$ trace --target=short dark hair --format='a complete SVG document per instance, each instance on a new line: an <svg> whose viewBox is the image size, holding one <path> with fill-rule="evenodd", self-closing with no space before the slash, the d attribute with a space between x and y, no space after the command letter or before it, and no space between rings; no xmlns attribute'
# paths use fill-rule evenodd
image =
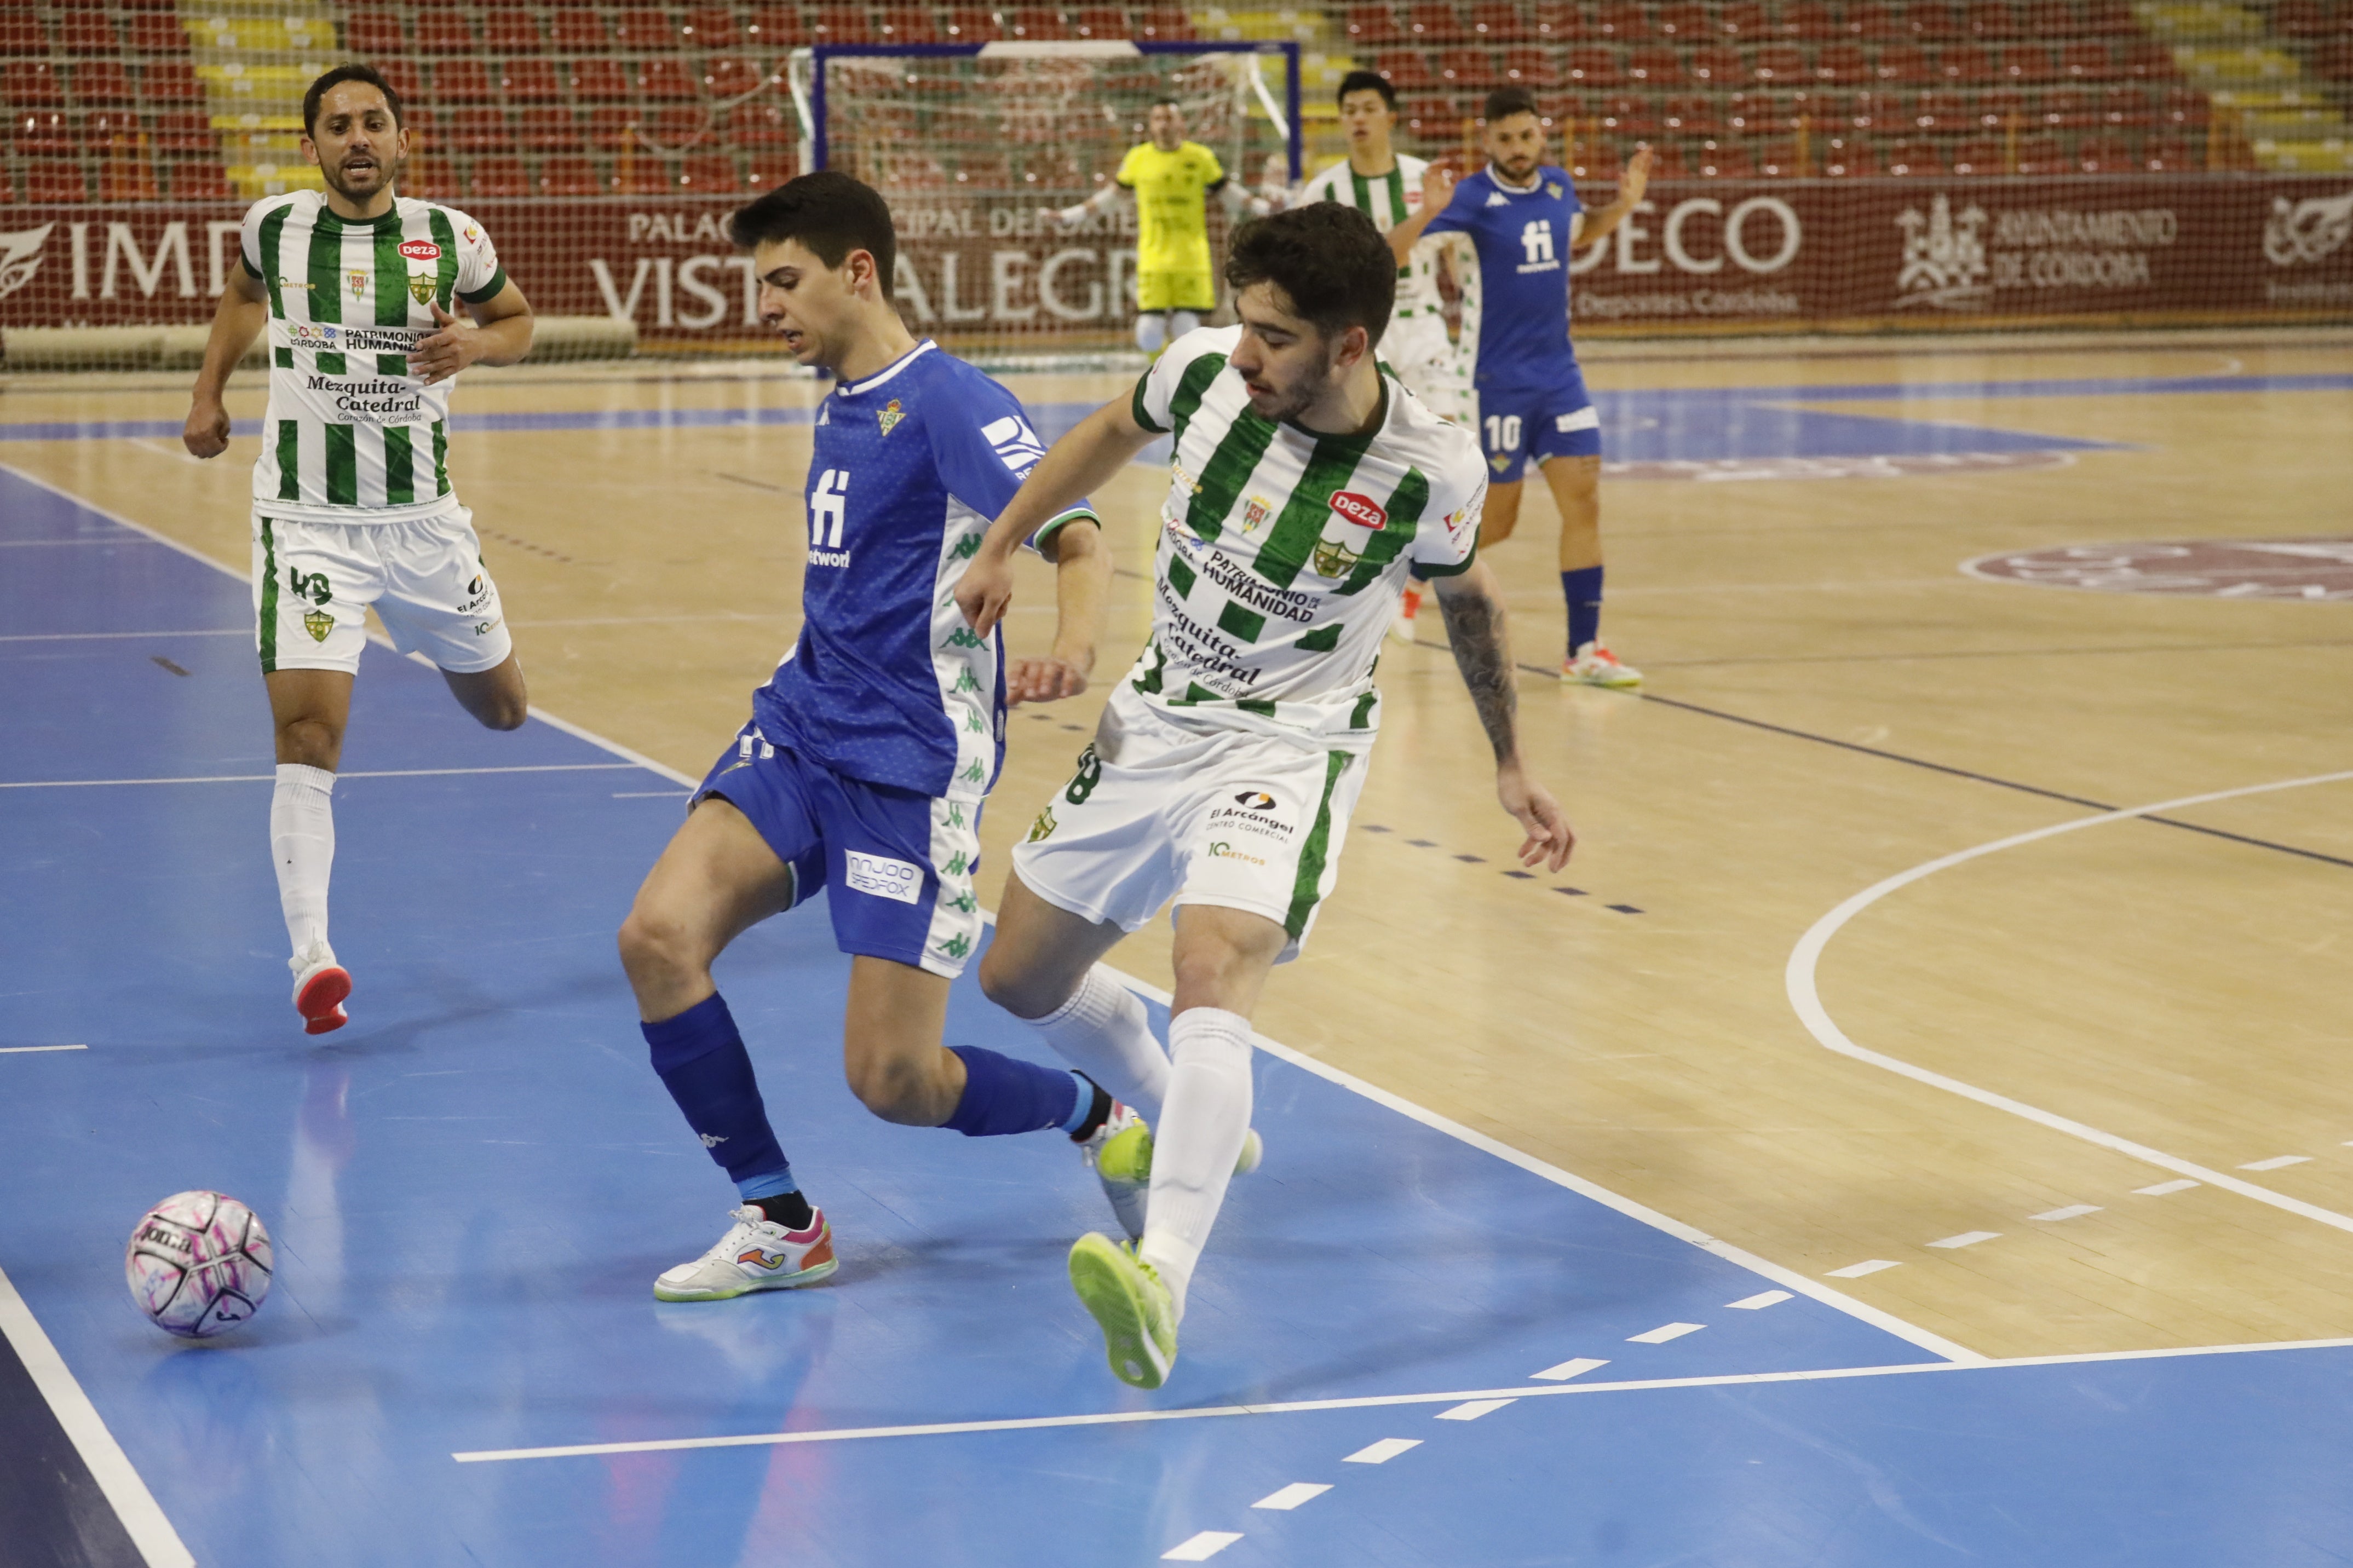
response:
<svg viewBox="0 0 2353 1568"><path fill-rule="evenodd" d="M1183 106L1179 100L1172 94L1164 93L1152 99L1147 106L1147 110L1166 106L1176 109L1181 114Z"/></svg>
<svg viewBox="0 0 2353 1568"><path fill-rule="evenodd" d="M1225 271L1226 281L1236 293L1261 281L1274 285L1288 299L1290 312L1309 321L1327 339L1353 326L1364 326L1373 345L1380 342L1394 306L1398 266L1387 241L1367 215L1353 206L1321 201L1274 215L1244 227L1234 240Z"/></svg>
<svg viewBox="0 0 2353 1568"><path fill-rule="evenodd" d="M1389 110L1396 110L1397 97L1394 88L1386 77L1374 70L1356 68L1347 72L1340 82L1335 103L1344 102L1352 92L1368 89L1377 91Z"/></svg>
<svg viewBox="0 0 2353 1568"><path fill-rule="evenodd" d="M375 87L383 95L396 127L405 124L404 107L398 92L376 68L367 64L354 62L333 68L318 77L305 92L302 101L302 121L305 136L310 135L314 129L324 94L338 85L354 81Z"/></svg>
<svg viewBox="0 0 2353 1568"><path fill-rule="evenodd" d="M837 171L822 170L798 175L735 210L729 222L729 237L739 248L749 251L765 243L797 240L828 268L838 268L853 249L865 249L874 258L882 298L891 299L896 256L895 226L886 201L878 191L851 176Z"/></svg>
<svg viewBox="0 0 2353 1568"><path fill-rule="evenodd" d="M1489 124L1515 114L1524 113L1541 116L1535 97L1526 88L1516 86L1505 86L1490 90L1484 100L1482 118Z"/></svg>

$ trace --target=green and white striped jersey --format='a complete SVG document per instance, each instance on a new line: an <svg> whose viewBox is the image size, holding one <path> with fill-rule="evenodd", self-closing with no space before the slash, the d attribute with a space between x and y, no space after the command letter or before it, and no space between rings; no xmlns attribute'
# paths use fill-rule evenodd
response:
<svg viewBox="0 0 2353 1568"><path fill-rule="evenodd" d="M1384 374L1382 420L1369 435L1333 436L1262 419L1250 409L1240 374L1227 365L1241 328L1196 330L1172 344L1135 387L1131 410L1144 428L1172 433L1172 463L1156 544L1154 636L1129 679L1162 716L1183 726L1257 730L1324 749L1367 750L1377 729L1378 694L1371 675L1411 563L1427 575L1454 575L1472 565L1488 475L1472 432L1439 417L1393 377Z"/></svg>
<svg viewBox="0 0 2353 1568"><path fill-rule="evenodd" d="M345 220L330 209L322 192L304 191L265 197L248 210L242 228L243 266L269 289L271 376L262 453L253 475L255 508L272 518L332 523L403 521L439 516L457 508L445 464L450 379L428 387L409 373L407 353L435 329L430 304L452 312L496 296L507 284L492 245L479 225L461 212L422 200L399 197L392 210L375 220Z"/></svg>
<svg viewBox="0 0 2353 1568"><path fill-rule="evenodd" d="M1358 175L1345 158L1304 183L1298 205L1329 201L1365 211L1383 234L1422 208L1421 180L1428 165L1426 161L1397 153L1390 173L1380 176ZM1417 243L1407 264L1399 268L1393 319L1441 311L1442 304L1436 279L1437 260L1451 241L1440 235Z"/></svg>

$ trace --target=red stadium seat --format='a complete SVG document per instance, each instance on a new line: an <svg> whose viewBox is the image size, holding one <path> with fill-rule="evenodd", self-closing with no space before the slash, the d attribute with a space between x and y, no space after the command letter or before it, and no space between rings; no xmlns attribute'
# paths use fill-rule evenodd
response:
<svg viewBox="0 0 2353 1568"><path fill-rule="evenodd" d="M216 150L216 142L207 113L167 110L154 115L151 132L153 146L160 152L210 152Z"/></svg>
<svg viewBox="0 0 2353 1568"><path fill-rule="evenodd" d="M560 155L544 158L540 164L537 185L540 195L553 196L581 196L603 195L608 187L593 162L586 157Z"/></svg>
<svg viewBox="0 0 2353 1568"><path fill-rule="evenodd" d="M482 12L481 43L485 51L499 56L534 55L543 47L543 41L536 20L529 11L518 5L491 5ZM364 17L383 14L356 10L352 18L355 24Z"/></svg>
<svg viewBox="0 0 2353 1568"><path fill-rule="evenodd" d="M1884 166L1886 174L1901 176L1940 176L1946 173L1940 151L1934 142L1913 142L1898 144L1888 151Z"/></svg>
<svg viewBox="0 0 2353 1568"><path fill-rule="evenodd" d="M1460 89L1488 87L1494 74L1489 64L1486 51L1475 49L1457 48L1441 52L1434 64L1437 74L1450 87Z"/></svg>
<svg viewBox="0 0 2353 1568"><path fill-rule="evenodd" d="M2176 173L2188 172L2203 166L2186 143L2175 142L2144 143L2139 164L2146 172L2161 173Z"/></svg>
<svg viewBox="0 0 2353 1568"><path fill-rule="evenodd" d="M1651 175L1654 180L1670 181L1692 178L1690 163L1683 148L1674 142L1653 148L1654 161ZM1632 149L1626 149L1623 155L1631 157Z"/></svg>
<svg viewBox="0 0 2353 1568"><path fill-rule="evenodd" d="M1622 86L1626 79L1618 49L1605 46L1573 47L1566 52L1563 68L1564 78L1569 85L1588 89L1607 89Z"/></svg>
<svg viewBox="0 0 2353 1568"><path fill-rule="evenodd" d="M1665 89L1681 85L1684 81L1681 54L1670 47L1640 47L1629 51L1625 70L1626 79L1630 82L1654 89Z"/></svg>
<svg viewBox="0 0 2353 1568"><path fill-rule="evenodd" d="M1828 41L1841 36L1841 28L1831 7L1821 0L1785 0L1780 8L1778 32L1783 37L1802 42Z"/></svg>
<svg viewBox="0 0 2353 1568"><path fill-rule="evenodd" d="M670 195L679 189L679 174L673 163L649 155L637 155L619 160L615 166L611 188L619 195Z"/></svg>
<svg viewBox="0 0 2353 1568"><path fill-rule="evenodd" d="M2040 44L2012 44L2005 47L2003 56L2005 80L2025 84L2041 83L2064 79L2064 73L2059 68L2052 49Z"/></svg>
<svg viewBox="0 0 2353 1568"><path fill-rule="evenodd" d="M79 138L75 135L73 123L62 111L51 110L21 111L12 117L13 143L18 155L29 157L64 157L79 152Z"/></svg>
<svg viewBox="0 0 2353 1568"><path fill-rule="evenodd" d="M79 163L44 159L26 163L26 200L35 203L79 203L89 199L90 190L88 179Z"/></svg>
<svg viewBox="0 0 2353 1568"><path fill-rule="evenodd" d="M1559 71L1552 51L1535 46L1519 46L1503 50L1496 61L1500 80L1540 91L1555 90L1560 84Z"/></svg>
<svg viewBox="0 0 2353 1568"><path fill-rule="evenodd" d="M152 146L152 139L137 111L119 110L95 110L79 119L78 139L82 148L99 153Z"/></svg>
<svg viewBox="0 0 2353 1568"><path fill-rule="evenodd" d="M1717 30L1707 8L1693 0L1672 0L1667 4L1658 6L1652 16L1653 32L1662 39L1687 46L1713 37Z"/></svg>
<svg viewBox="0 0 2353 1568"><path fill-rule="evenodd" d="M744 47L744 36L733 13L725 8L704 6L689 10L682 18L680 30L681 40L688 48L699 53L734 51Z"/></svg>
<svg viewBox="0 0 2353 1568"><path fill-rule="evenodd" d="M1687 72L1691 80L1722 89L1745 84L1748 79L1747 65L1739 49L1725 44L1706 44L1692 50L1687 60Z"/></svg>
<svg viewBox="0 0 2353 1568"><path fill-rule="evenodd" d="M630 81L621 62L608 58L585 58L573 62L569 86L575 100L584 103L616 102L630 98Z"/></svg>
<svg viewBox="0 0 2353 1568"><path fill-rule="evenodd" d="M1148 11L1139 8L1132 14L1137 40L1142 41L1190 41L1197 36L1188 13L1178 7L1162 5Z"/></svg>
<svg viewBox="0 0 2353 1568"><path fill-rule="evenodd" d="M793 146L798 142L797 128L789 108L777 98L765 97L736 104L726 112L719 133L731 143L757 150Z"/></svg>
<svg viewBox="0 0 2353 1568"><path fill-rule="evenodd" d="M1115 6L1096 5L1078 8L1071 16L1071 32L1073 37L1092 40L1122 39L1128 37L1131 30L1124 11Z"/></svg>
<svg viewBox="0 0 2353 1568"><path fill-rule="evenodd" d="M352 55L364 59L405 56L411 51L406 23L398 14L387 10L355 9L351 13L343 36L344 46Z"/></svg>
<svg viewBox="0 0 2353 1568"><path fill-rule="evenodd" d="M1823 146L1819 157L1819 166L1823 174L1834 177L1868 177L1880 172L1873 146L1866 138L1831 138Z"/></svg>
<svg viewBox="0 0 2353 1568"><path fill-rule="evenodd" d="M878 13L873 30L874 41L891 45L947 42L940 33L938 20L928 8L909 11Z"/></svg>
<svg viewBox="0 0 2353 1568"><path fill-rule="evenodd" d="M1647 97L1626 96L1609 99L1599 118L1601 131L1613 138L1641 140L1658 137L1661 132L1661 123L1652 100Z"/></svg>
<svg viewBox="0 0 2353 1568"><path fill-rule="evenodd" d="M1989 47L1978 43L1947 45L1937 52L1937 72L1947 83L1960 84L1989 83L2001 79L2000 58Z"/></svg>
<svg viewBox="0 0 2353 1568"><path fill-rule="evenodd" d="M1606 0L1591 14L1588 26L1591 37L1621 44L1649 42L1654 38L1649 14L1631 0Z"/></svg>
<svg viewBox="0 0 2353 1568"><path fill-rule="evenodd" d="M586 113L586 142L591 150L603 153L615 153L625 147L636 148L636 129L642 117L641 112L632 105L607 105L592 106Z"/></svg>
<svg viewBox="0 0 2353 1568"><path fill-rule="evenodd" d="M1971 0L1967 10L1965 24L1971 37L1986 41L2003 41L2028 37L2019 11L2006 0Z"/></svg>
<svg viewBox="0 0 2353 1568"><path fill-rule="evenodd" d="M1915 39L1934 44L1968 37L1966 14L1943 0L1927 0L1927 2L1910 5L1905 11Z"/></svg>
<svg viewBox="0 0 2353 1568"><path fill-rule="evenodd" d="M1793 43L1776 43L1764 46L1753 51L1749 58L1751 74L1758 83L1787 86L1811 79L1802 50Z"/></svg>
<svg viewBox="0 0 2353 1568"><path fill-rule="evenodd" d="M57 45L60 53L78 58L114 54L120 46L113 21L102 11L93 8L64 10L58 14Z"/></svg>
<svg viewBox="0 0 2353 1568"><path fill-rule="evenodd" d="M432 56L472 54L476 47L476 41L472 31L463 15L453 11L422 9L415 14L411 26L414 30L414 51Z"/></svg>
<svg viewBox="0 0 2353 1568"><path fill-rule="evenodd" d="M0 56L19 57L47 57L50 47L47 33L38 14L29 5L11 5L0 9Z"/></svg>
<svg viewBox="0 0 2353 1568"><path fill-rule="evenodd" d="M141 57L185 56L190 52L190 41L175 13L151 13L132 14L124 29L124 43L129 51Z"/></svg>
<svg viewBox="0 0 2353 1568"><path fill-rule="evenodd" d="M229 200L235 194L228 184L222 165L217 159L199 159L171 164L167 168L169 194L179 200Z"/></svg>
<svg viewBox="0 0 2353 1568"><path fill-rule="evenodd" d="M544 59L528 58L509 59L501 69L501 91L508 100L519 103L548 103L559 100L564 95L564 79L554 63Z"/></svg>
<svg viewBox="0 0 2353 1568"><path fill-rule="evenodd" d="M1535 37L1529 22L1511 0L1473 0L1467 12L1465 20L1472 35L1483 41L1493 43L1514 43Z"/></svg>
<svg viewBox="0 0 2353 1568"><path fill-rule="evenodd" d="M1467 26L1453 5L1445 0L1414 0L1406 8L1403 24L1409 37L1420 43L1451 43L1469 37Z"/></svg>
<svg viewBox="0 0 2353 1568"><path fill-rule="evenodd" d="M680 37L667 12L645 7L636 7L621 11L613 20L613 43L617 49L633 54L668 52L677 49Z"/></svg>
<svg viewBox="0 0 2353 1568"><path fill-rule="evenodd" d="M998 38L1002 35L994 13L986 9L958 7L949 11L938 21L937 27L944 42L961 43L984 42Z"/></svg>
<svg viewBox="0 0 2353 1568"><path fill-rule="evenodd" d="M1050 41L1066 38L1070 36L1059 11L1051 6L1025 5L1006 7L998 13L1005 26L1007 38L1018 41Z"/></svg>
<svg viewBox="0 0 2353 1568"><path fill-rule="evenodd" d="M2084 174L2117 174L2140 172L2139 162L2121 140L2097 139L2078 143L2075 155L2076 166Z"/></svg>
<svg viewBox="0 0 2353 1568"><path fill-rule="evenodd" d="M686 159L681 167L679 183L681 190L696 194L735 194L744 187L734 158L722 154L705 154Z"/></svg>
<svg viewBox="0 0 2353 1568"><path fill-rule="evenodd" d="M121 61L110 58L80 61L75 68L71 85L76 101L86 108L126 104L135 101L135 93L128 72Z"/></svg>
<svg viewBox="0 0 2353 1568"><path fill-rule="evenodd" d="M437 102L454 104L491 102L499 97L499 90L485 63L478 58L445 58L436 62L433 69L432 96Z"/></svg>
<svg viewBox="0 0 2353 1568"><path fill-rule="evenodd" d="M774 154L755 154L750 159L744 181L746 190L756 191L770 189L794 177L797 172L796 162L788 157L779 157Z"/></svg>
<svg viewBox="0 0 2353 1568"><path fill-rule="evenodd" d="M470 197L508 198L526 196L532 193L532 185L521 158L510 154L485 156L474 159L463 193Z"/></svg>
<svg viewBox="0 0 2353 1568"><path fill-rule="evenodd" d="M576 118L570 109L559 106L539 105L525 108L521 110L519 139L525 148L537 152L578 152L583 146L582 133Z"/></svg>
<svg viewBox="0 0 2353 1568"><path fill-rule="evenodd" d="M548 39L550 48L557 52L593 55L603 52L610 46L602 14L596 10L583 6L563 5L548 12Z"/></svg>
<svg viewBox="0 0 2353 1568"><path fill-rule="evenodd" d="M496 153L514 145L515 137L503 110L494 107L457 108L451 114L447 135L448 145L468 153Z"/></svg>
<svg viewBox="0 0 2353 1568"><path fill-rule="evenodd" d="M2018 152L2018 173L2021 174L2041 175L2062 174L2075 172L2074 161L2056 136L2038 136L2020 138Z"/></svg>
<svg viewBox="0 0 2353 1568"><path fill-rule="evenodd" d="M808 24L812 43L839 45L874 42L871 18L864 9L835 6L818 12Z"/></svg>
<svg viewBox="0 0 2353 1568"><path fill-rule="evenodd" d="M1814 52L1813 75L1817 81L1832 86L1856 86L1874 79L1874 74L1862 47L1857 43L1841 41L1824 44Z"/></svg>
<svg viewBox="0 0 2353 1568"><path fill-rule="evenodd" d="M2103 38L2072 41L2062 47L2059 59L2059 72L2070 79L2091 81L2108 80L2118 75L2119 71L2107 41Z"/></svg>
<svg viewBox="0 0 2353 1568"><path fill-rule="evenodd" d="M1770 21L1766 6L1757 0L1732 0L1731 4L1724 5L1716 18L1718 30L1728 40L1746 42L1758 40L1767 36L1770 30Z"/></svg>
<svg viewBox="0 0 2353 1568"><path fill-rule="evenodd" d="M402 58L388 58L378 63L378 68L404 103L420 103L426 100L422 68L413 61Z"/></svg>
<svg viewBox="0 0 2353 1568"><path fill-rule="evenodd" d="M1751 178L1757 173L1749 148L1740 142L1711 141L1704 144L1693 161L1694 172L1702 178Z"/></svg>
<svg viewBox="0 0 2353 1568"><path fill-rule="evenodd" d="M1661 103L1660 118L1662 128L1669 133L1687 137L1716 137L1724 132L1719 108L1715 99L1707 95L1681 95L1664 99Z"/></svg>
<svg viewBox="0 0 2353 1568"><path fill-rule="evenodd" d="M1385 3L1356 5L1348 13L1345 29L1351 47L1359 49L1386 47L1409 41L1409 36L1391 7Z"/></svg>
<svg viewBox="0 0 2353 1568"><path fill-rule="evenodd" d="M0 102L16 109L62 108L66 101L62 79L55 65L46 59L11 61L0 68Z"/></svg>
<svg viewBox="0 0 2353 1568"><path fill-rule="evenodd" d="M638 124L645 139L661 149L681 153L709 141L712 126L709 110L694 104L670 104L649 108L640 115Z"/></svg>
<svg viewBox="0 0 2353 1568"><path fill-rule="evenodd" d="M1377 68L1389 81L1393 89L1400 92L1426 91L1437 88L1442 80L1428 57L1420 53L1409 51L1382 56Z"/></svg>
<svg viewBox="0 0 2353 1568"><path fill-rule="evenodd" d="M1960 143L1955 153L1951 164L1951 173L1956 175L1971 176L1997 175L2005 172L2003 143L2000 141L1980 138Z"/></svg>
<svg viewBox="0 0 2353 1568"><path fill-rule="evenodd" d="M655 102L685 100L699 97L700 79L688 61L676 56L650 58L640 65L638 80L638 90L645 100Z"/></svg>
<svg viewBox="0 0 2353 1568"><path fill-rule="evenodd" d="M2178 77L2180 71L2169 47L2153 40L2128 40L2118 45L2113 54L2118 67L2126 76L2138 79L2162 80ZM2324 75L2337 75L2341 80L2346 73L2330 71L2325 59L2320 64Z"/></svg>
<svg viewBox="0 0 2353 1568"><path fill-rule="evenodd" d="M1937 79L1935 70L1923 49L1917 45L1906 43L1883 44L1878 50L1873 64L1874 79L1883 84L1915 84Z"/></svg>

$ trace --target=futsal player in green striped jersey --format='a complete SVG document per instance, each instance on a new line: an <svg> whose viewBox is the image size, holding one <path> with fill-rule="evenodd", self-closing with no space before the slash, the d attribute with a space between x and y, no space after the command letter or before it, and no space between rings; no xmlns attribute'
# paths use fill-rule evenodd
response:
<svg viewBox="0 0 2353 1568"><path fill-rule="evenodd" d="M1437 417L1376 359L1394 303L1396 262L1364 213L1317 202L1241 230L1226 268L1240 323L1177 339L1133 390L1084 419L1049 451L995 522L954 594L974 631L987 636L1012 595L1011 552L1022 536L1089 489L1103 490L1156 435L1170 437L1169 483L1158 512L1152 641L1113 694L1071 783L1053 795L1018 846L981 977L983 989L1145 1120L1107 1140L1096 1159L1104 1182L1141 1185L1136 1241L1082 1237L1069 1258L1073 1289L1103 1331L1113 1373L1135 1386L1161 1387L1173 1366L1188 1285L1231 1175L1255 1164L1250 1015L1274 964L1297 955L1330 891L1381 717L1373 668L1409 570L1433 581L1455 658L1495 753L1498 801L1523 830L1522 863L1561 868L1574 841L1557 804L1524 765L1515 742L1515 684L1499 588L1475 557L1487 468L1472 431ZM1176 907L1169 1051L1154 1041L1140 1002L1094 963L1174 900Z"/></svg>
<svg viewBox="0 0 2353 1568"><path fill-rule="evenodd" d="M512 364L530 349L534 319L480 226L461 211L396 194L409 146L399 96L372 67L347 64L322 74L305 93L303 153L321 172L325 189L267 196L248 210L241 233L242 263L222 292L183 437L189 451L206 459L227 450L232 426L222 398L227 378L260 333L269 332L270 392L253 488L253 582L258 649L276 733L276 777L269 820L272 852L292 953L295 1005L311 1035L342 1026L353 982L328 943L328 889L333 850L332 793L370 606L375 607L397 649L426 653L467 712L491 730L519 729L528 715L526 688L470 517L452 489L446 460L448 405L454 376L471 363Z"/></svg>

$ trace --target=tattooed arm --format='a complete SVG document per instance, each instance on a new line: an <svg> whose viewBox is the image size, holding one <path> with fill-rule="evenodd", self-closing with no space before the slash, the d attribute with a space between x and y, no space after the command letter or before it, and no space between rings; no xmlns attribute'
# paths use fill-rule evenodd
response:
<svg viewBox="0 0 2353 1568"><path fill-rule="evenodd" d="M1506 614L1500 587L1484 562L1477 562L1459 575L1436 577L1432 584L1446 624L1454 658L1496 757L1498 799L1527 834L1518 854L1523 866L1544 864L1556 872L1567 863L1575 840L1557 804L1543 785L1525 774L1516 739L1516 678L1505 630Z"/></svg>

